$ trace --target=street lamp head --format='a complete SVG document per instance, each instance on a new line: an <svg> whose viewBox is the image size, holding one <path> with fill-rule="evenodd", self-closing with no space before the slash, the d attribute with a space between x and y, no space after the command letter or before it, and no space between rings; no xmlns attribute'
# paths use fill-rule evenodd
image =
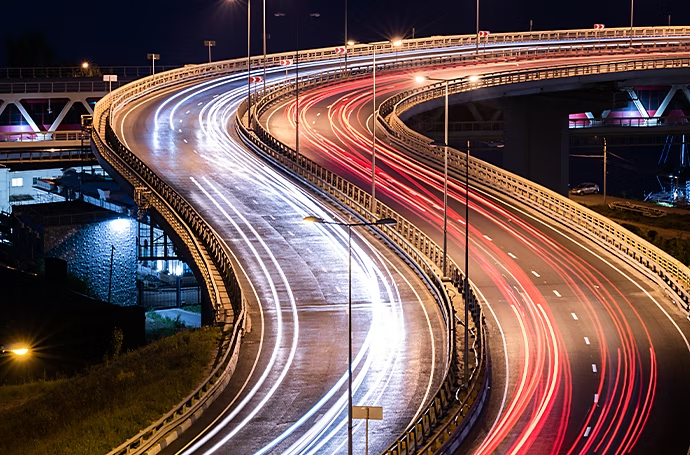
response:
<svg viewBox="0 0 690 455"><path fill-rule="evenodd" d="M402 40L400 39L396 39L392 40L392 45L395 47L400 47L402 44Z"/></svg>
<svg viewBox="0 0 690 455"><path fill-rule="evenodd" d="M303 220L307 222L314 223L324 223L325 221L324 219L319 217L313 216L308 216L303 219Z"/></svg>
<svg viewBox="0 0 690 455"><path fill-rule="evenodd" d="M415 77L415 81L418 83L423 83L430 79L429 78L428 76L423 76L419 75Z"/></svg>
<svg viewBox="0 0 690 455"><path fill-rule="evenodd" d="M480 76L478 75L472 75L470 76L469 77L469 82L474 83L480 80Z"/></svg>
<svg viewBox="0 0 690 455"><path fill-rule="evenodd" d="M0 351L5 352L9 352L17 356L22 356L26 355L31 351L28 347L22 344L13 344L8 346L0 346Z"/></svg>
<svg viewBox="0 0 690 455"><path fill-rule="evenodd" d="M372 224L379 225L393 225L397 224L397 220L396 220L392 218L384 218L378 220L374 223Z"/></svg>
<svg viewBox="0 0 690 455"><path fill-rule="evenodd" d="M352 40L348 40L346 44L349 46L352 46L356 44L356 42Z"/></svg>
<svg viewBox="0 0 690 455"><path fill-rule="evenodd" d="M441 141L434 141L429 144L432 147L446 147L447 145L445 142Z"/></svg>
<svg viewBox="0 0 690 455"><path fill-rule="evenodd" d="M89 67L89 63L87 62L83 62L81 65L82 68L84 69L88 69Z"/></svg>

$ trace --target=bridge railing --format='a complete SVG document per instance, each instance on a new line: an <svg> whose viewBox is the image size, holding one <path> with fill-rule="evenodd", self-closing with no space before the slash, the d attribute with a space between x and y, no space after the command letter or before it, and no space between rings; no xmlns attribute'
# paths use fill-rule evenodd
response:
<svg viewBox="0 0 690 455"><path fill-rule="evenodd" d="M666 116L662 117L625 117L585 118L569 119L569 128L574 129L581 129L607 127L644 128L651 127L674 126L685 126L690 124L690 116Z"/></svg>
<svg viewBox="0 0 690 455"><path fill-rule="evenodd" d="M633 234L616 223L548 189L485 162L471 158L469 173L473 180L520 201L595 241L610 251L625 258L646 273L675 292L681 300L678 304L690 312L690 268L657 247ZM610 63L554 67L544 70L516 71L484 75L479 81L471 82L464 78L449 85L449 93L461 93L488 87L551 79L645 70L690 68L690 58L638 60ZM380 106L377 119L389 136L399 144L425 157L439 161L443 159L443 151L430 146L431 139L409 129L400 119L399 115L413 106L444 95L445 88L443 83L436 83L398 94L383 102ZM465 153L449 148L448 162L450 167L462 175L465 171Z"/></svg>
<svg viewBox="0 0 690 455"><path fill-rule="evenodd" d="M79 130L61 130L59 131L23 132L0 132L0 143L5 142L59 142L84 140L86 141L90 140L90 133Z"/></svg>
<svg viewBox="0 0 690 455"><path fill-rule="evenodd" d="M0 94L55 93L95 93L108 92L110 88L115 89L126 84L126 82L120 81L111 83L100 81L82 81L77 80L73 81L37 81L27 82L23 81L17 82L0 82Z"/></svg>
<svg viewBox="0 0 690 455"><path fill-rule="evenodd" d="M141 66L102 66L90 64L88 68L80 66L48 67L10 67L0 68L0 79L37 79L98 78L103 75L108 74L113 74L120 77L132 79L151 75L152 71L151 65ZM159 72L175 69L180 66L156 66Z"/></svg>

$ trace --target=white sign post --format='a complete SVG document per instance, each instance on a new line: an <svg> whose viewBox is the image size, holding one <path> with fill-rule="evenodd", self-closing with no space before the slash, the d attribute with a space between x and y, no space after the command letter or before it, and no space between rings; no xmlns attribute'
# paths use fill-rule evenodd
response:
<svg viewBox="0 0 690 455"><path fill-rule="evenodd" d="M365 426L366 430L365 447L365 455L368 455L368 425L369 420L383 420L383 408L379 406L352 406L352 419L365 419L366 421Z"/></svg>
<svg viewBox="0 0 690 455"><path fill-rule="evenodd" d="M104 74L103 77L103 81L105 82L109 82L109 92L113 91L112 90L112 82L117 82L117 75L115 74Z"/></svg>

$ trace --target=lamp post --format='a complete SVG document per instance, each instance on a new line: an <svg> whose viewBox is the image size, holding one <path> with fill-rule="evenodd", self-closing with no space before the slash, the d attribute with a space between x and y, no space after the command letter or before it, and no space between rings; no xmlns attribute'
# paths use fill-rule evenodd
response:
<svg viewBox="0 0 690 455"><path fill-rule="evenodd" d="M476 53L478 56L479 52L479 38L480 40L479 33L479 21L480 7L479 0L476 0ZM531 20L530 23L531 25Z"/></svg>
<svg viewBox="0 0 690 455"><path fill-rule="evenodd" d="M468 388L469 374L469 350L468 345L469 341L468 320L469 292L469 168L470 146L470 141L468 138L467 145L465 172L465 189L466 193L465 204L465 261L464 300L464 384L466 389Z"/></svg>
<svg viewBox="0 0 690 455"><path fill-rule="evenodd" d="M391 218L386 218L371 222L349 223L344 223L333 221L327 221L322 218L314 216L306 216L303 221L315 223L337 225L347 227L348 237L348 455L352 455L353 441L352 433L353 429L353 420L352 365L352 303L351 254L351 231L352 227L380 225L395 225L397 221Z"/></svg>
<svg viewBox="0 0 690 455"><path fill-rule="evenodd" d="M265 95L266 89L266 64L267 48L266 43L267 39L266 30L266 0L263 0L263 58L263 92Z"/></svg>
<svg viewBox="0 0 690 455"><path fill-rule="evenodd" d="M349 43L348 36L348 2L349 1L345 0L344 24L344 39L345 45L344 68L344 75L347 75L347 67L348 47Z"/></svg>
<svg viewBox="0 0 690 455"><path fill-rule="evenodd" d="M432 143L433 146L444 146L444 170L443 213L443 249L442 272L443 277L447 277L447 215L448 179L448 144L449 140L448 135L449 89L449 82L453 79L432 78L428 76L419 76L415 78L417 82L421 83L428 80L429 81L443 82L445 90L444 134L444 140L443 144L436 143Z"/></svg>
<svg viewBox="0 0 690 455"><path fill-rule="evenodd" d="M252 129L251 120L251 43L250 39L251 25L251 0L247 0L247 27L248 25L247 34L247 81L248 79L247 92L248 107L247 114L247 126L250 131Z"/></svg>
<svg viewBox="0 0 690 455"><path fill-rule="evenodd" d="M5 346L0 346L0 351L3 353L10 353L16 356L22 356L26 355L31 351L28 347L22 344L12 344Z"/></svg>
<svg viewBox="0 0 690 455"><path fill-rule="evenodd" d="M376 43L372 43L373 67L373 103L372 126L372 182L371 203L370 212L375 215L376 203L376 177L375 173L376 165L376 118L377 114L376 101ZM396 49L396 62L397 60L397 48L402 45L402 40L391 40L387 41Z"/></svg>
<svg viewBox="0 0 690 455"><path fill-rule="evenodd" d="M632 52L633 38L633 29L634 9L634 0L631 0L630 15L630 49Z"/></svg>

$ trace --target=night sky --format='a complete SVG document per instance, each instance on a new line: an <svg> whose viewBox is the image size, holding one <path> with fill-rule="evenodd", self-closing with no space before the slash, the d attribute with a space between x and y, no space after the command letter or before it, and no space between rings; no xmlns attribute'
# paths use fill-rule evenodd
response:
<svg viewBox="0 0 690 455"><path fill-rule="evenodd" d="M52 62L57 65L73 65L85 60L101 65L148 65L146 53L161 54L160 66L204 62L208 55L203 40L217 40L217 47L213 49L213 60L246 56L246 0L121 0L115 1L65 0L2 0L0 11L4 23L0 31L0 66L8 66L7 40L27 39L43 34L53 52ZM417 36L474 33L475 0L425 0L349 0L349 36L360 43L402 36L411 37L413 27ZM595 23L604 23L608 27L629 26L630 0L603 0L591 2L555 0L481 0L481 29L496 32L527 30L531 18L537 31L570 28L590 28ZM344 0L267 0L268 54L295 48L295 19L299 17L299 39L301 48L334 46L343 42L344 16ZM635 25L666 25L670 13L672 25L690 25L690 0L635 0ZM252 0L252 54L261 54L262 0ZM320 13L317 19L309 13ZM286 16L274 17L279 12Z"/></svg>

